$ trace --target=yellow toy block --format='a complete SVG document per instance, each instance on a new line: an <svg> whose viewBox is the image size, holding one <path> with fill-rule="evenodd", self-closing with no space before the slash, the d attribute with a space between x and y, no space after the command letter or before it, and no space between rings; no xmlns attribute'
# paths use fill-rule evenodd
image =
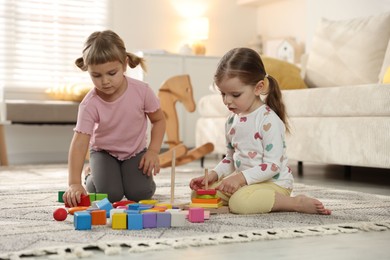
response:
<svg viewBox="0 0 390 260"><path fill-rule="evenodd" d="M127 229L127 214L125 213L114 213L112 217L112 229Z"/></svg>
<svg viewBox="0 0 390 260"><path fill-rule="evenodd" d="M154 205L159 202L156 200L141 200L137 203L142 204Z"/></svg>
<svg viewBox="0 0 390 260"><path fill-rule="evenodd" d="M139 211L142 213L153 212L160 212L160 210L159 209L151 208L152 209L147 209Z"/></svg>
<svg viewBox="0 0 390 260"><path fill-rule="evenodd" d="M192 207L210 208L218 208L222 206L223 204L223 202L221 201L217 203L190 203L189 207L191 208Z"/></svg>

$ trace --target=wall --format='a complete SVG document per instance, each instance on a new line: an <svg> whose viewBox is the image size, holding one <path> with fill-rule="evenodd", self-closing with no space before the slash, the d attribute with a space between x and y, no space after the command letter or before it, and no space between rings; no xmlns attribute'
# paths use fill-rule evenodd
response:
<svg viewBox="0 0 390 260"><path fill-rule="evenodd" d="M209 39L206 43L207 47L207 55L219 56L232 47L245 45L257 34L263 35L264 39L291 36L295 37L298 41L306 44L306 49L310 48L310 42L315 28L320 18L341 19L378 13L390 10L390 1L384 0L274 0L270 3L258 6L238 6L235 0L191 0L195 2L207 2L207 7L204 11L210 20L210 28ZM183 19L173 5L175 1L183 2L187 0L113 0L111 8L112 13L111 28L119 33L124 39L129 50L146 49L164 49L171 52L177 52L182 43L184 37L180 28ZM71 126L20 126L10 125L5 128L6 133L9 159L11 164L63 162L67 162L67 154L70 141L73 134Z"/></svg>
<svg viewBox="0 0 390 260"><path fill-rule="evenodd" d="M202 14L210 18L209 39L206 41L207 55L220 56L228 50L233 47L246 45L256 34L256 9L236 5L236 0L215 0L211 1L205 0L113 0L110 7L111 13L111 23L110 28L116 31L124 40L129 51L142 49L150 50L163 49L176 54L186 37L181 27L184 20L175 6L184 2L206 4ZM5 129L9 163L16 164L63 163L67 161L67 155L69 146L73 133L71 126L35 126L7 125ZM197 10L191 9L192 13Z"/></svg>
<svg viewBox="0 0 390 260"><path fill-rule="evenodd" d="M177 54L181 46L185 41L186 36L182 29L185 19L174 5L177 4L192 3L204 5L203 15L209 17L209 38L206 42L207 55L216 56L221 56L228 50L237 46L246 46L249 41L256 35L256 9L237 5L236 0L215 0L211 1L205 0L116 0L112 2L112 29L122 36L129 50L165 50Z"/></svg>
<svg viewBox="0 0 390 260"><path fill-rule="evenodd" d="M298 0L273 0L273 1L257 7L257 22L258 34L262 35L265 40L270 39L293 36L300 43L304 44L306 52L310 49L311 41L317 25L322 17L335 20L346 19L377 14L383 12L390 11L390 0Z"/></svg>

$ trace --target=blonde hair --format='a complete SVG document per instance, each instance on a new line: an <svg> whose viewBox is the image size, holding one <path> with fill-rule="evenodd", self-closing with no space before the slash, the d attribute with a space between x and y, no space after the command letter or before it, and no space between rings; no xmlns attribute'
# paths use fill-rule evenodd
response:
<svg viewBox="0 0 390 260"><path fill-rule="evenodd" d="M114 32L110 30L103 31L98 31L91 34L87 39L84 46L83 52L83 56L75 60L75 65L84 71L87 71L89 65L96 65L115 61L119 61L121 64L126 65L126 58L128 57L127 65L131 68L135 68L136 66L141 65L142 69L146 72L146 65L144 59L132 53L127 52L125 46L124 41Z"/></svg>
<svg viewBox="0 0 390 260"><path fill-rule="evenodd" d="M251 48L234 48L225 54L220 61L214 76L214 81L217 86L226 78L231 78L238 77L242 83L247 85L256 86L259 81L263 80L268 83L268 88L267 95L264 102L278 115L285 125L287 132L289 132L289 128L285 106L282 100L282 94L276 79L266 73L264 65L259 54Z"/></svg>

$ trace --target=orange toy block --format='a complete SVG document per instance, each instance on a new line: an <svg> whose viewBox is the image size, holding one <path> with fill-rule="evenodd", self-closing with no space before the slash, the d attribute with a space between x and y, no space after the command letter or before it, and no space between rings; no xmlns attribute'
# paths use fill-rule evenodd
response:
<svg viewBox="0 0 390 260"><path fill-rule="evenodd" d="M92 225L106 225L107 221L106 215L106 211L104 210L94 210L90 212L92 219Z"/></svg>
<svg viewBox="0 0 390 260"><path fill-rule="evenodd" d="M201 203L218 204L221 200L221 198L206 199L196 198L192 198L192 203Z"/></svg>
<svg viewBox="0 0 390 260"><path fill-rule="evenodd" d="M68 213L72 215L76 212L79 211L83 211L88 209L88 207L80 206L76 207L73 207L68 209Z"/></svg>
<svg viewBox="0 0 390 260"><path fill-rule="evenodd" d="M216 190L214 189L198 189L196 192L197 195L214 195L216 194Z"/></svg>

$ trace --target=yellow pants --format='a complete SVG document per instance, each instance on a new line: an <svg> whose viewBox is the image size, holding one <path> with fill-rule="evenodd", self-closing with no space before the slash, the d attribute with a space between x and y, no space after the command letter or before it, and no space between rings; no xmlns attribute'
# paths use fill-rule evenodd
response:
<svg viewBox="0 0 390 260"><path fill-rule="evenodd" d="M244 186L231 195L223 193L218 191L217 194L222 200L225 206L229 206L230 212L238 214L248 214L267 213L271 211L274 205L275 201L275 192L286 196L290 196L292 190L281 187L271 182L265 182L261 183ZM220 181L210 186L211 189L214 188L220 184ZM192 197L195 196L195 192L193 192Z"/></svg>

